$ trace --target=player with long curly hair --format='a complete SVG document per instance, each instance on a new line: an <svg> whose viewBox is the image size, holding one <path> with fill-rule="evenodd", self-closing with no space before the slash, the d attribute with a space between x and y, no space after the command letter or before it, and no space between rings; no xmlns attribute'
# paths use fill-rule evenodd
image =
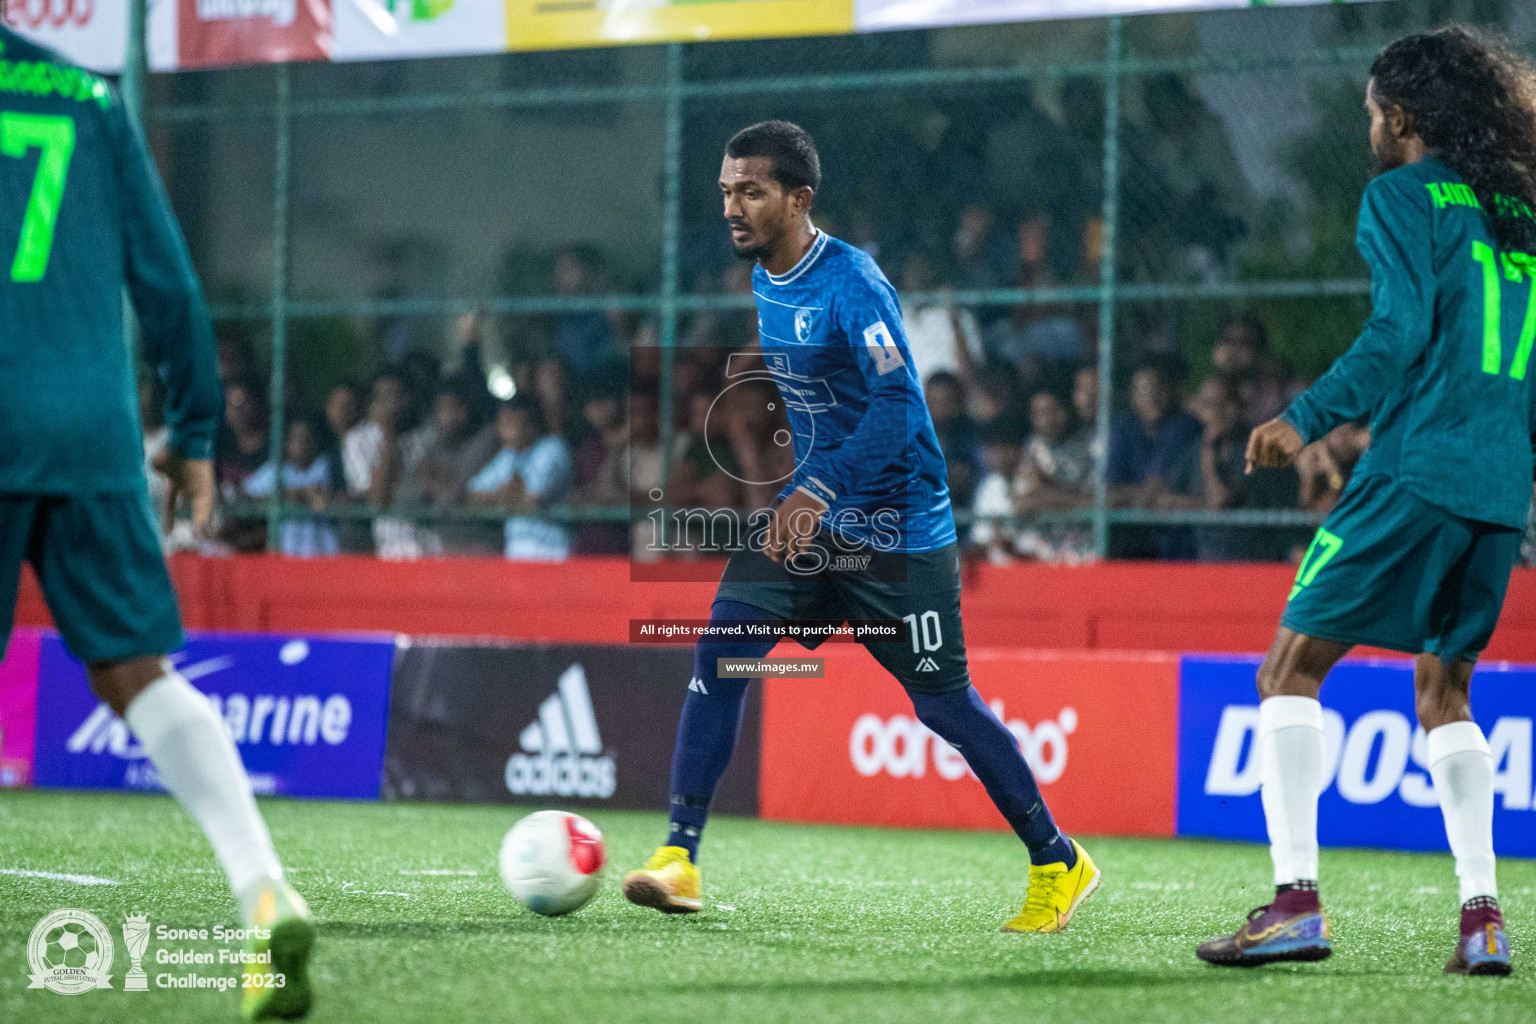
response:
<svg viewBox="0 0 1536 1024"><path fill-rule="evenodd" d="M1256 748L1277 893L1236 931L1199 946L1198 955L1211 964L1245 966L1285 960L1319 960L1331 955L1329 928L1318 894L1318 802L1330 774L1319 691L1327 673L1355 644L1415 654L1416 710L1423 730L1422 753L1440 806L1460 885L1460 930L1448 973L1508 975L1511 956L1497 897L1492 829L1494 764L1487 741L1471 713L1469 690L1474 667L1498 620L1532 495L1534 390L1528 376L1536 323L1536 75L1505 41L1470 29L1453 26L1397 40L1374 60L1366 94L1371 150L1380 170L1363 195L1356 241L1372 272L1372 316L1352 347L1279 417L1254 429L1247 451L1250 468L1287 466L1305 446L1359 415L1371 416L1372 443L1303 561L1273 644L1256 676L1262 702Z"/></svg>
<svg viewBox="0 0 1536 1024"><path fill-rule="evenodd" d="M1455 25L1437 32L1407 37L1391 45L1372 63L1370 88L1378 106L1400 110L1408 132L1383 134L1379 151L1373 134L1373 151L1384 172L1406 163L1405 140L1415 134L1439 160L1457 172L1490 216L1490 228L1500 249L1536 254L1536 82L1530 66L1502 38Z"/></svg>

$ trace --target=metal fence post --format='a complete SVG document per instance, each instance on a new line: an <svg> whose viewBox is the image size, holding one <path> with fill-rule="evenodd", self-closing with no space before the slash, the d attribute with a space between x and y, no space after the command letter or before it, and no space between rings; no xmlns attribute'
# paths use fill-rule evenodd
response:
<svg viewBox="0 0 1536 1024"><path fill-rule="evenodd" d="M1099 389L1095 430L1096 457L1094 484L1093 529L1095 550L1100 560L1108 557L1109 545L1108 487L1107 476L1112 405L1114 336L1116 307L1117 257L1116 241L1119 211L1120 81L1122 51L1121 16L1109 17L1107 28L1106 60L1104 72L1104 125L1102 235L1100 274L1101 289L1098 326L1098 369Z"/></svg>
<svg viewBox="0 0 1536 1024"><path fill-rule="evenodd" d="M267 545L269 551L280 550L283 501L282 470L286 412L286 384L290 222L289 214L290 192L291 77L289 64L277 64L276 71L272 279L270 303L272 352L271 375L269 456L276 469L272 493L268 502Z"/></svg>
<svg viewBox="0 0 1536 1024"><path fill-rule="evenodd" d="M147 76L147 49L146 42L147 0L130 0L128 15L128 27L122 75L120 81L120 94L130 120L142 129L145 81ZM137 314L125 290L123 297L123 335L125 348L130 355L130 365L136 367L138 362ZM134 401L137 406L136 391Z"/></svg>
<svg viewBox="0 0 1536 1024"><path fill-rule="evenodd" d="M661 287L660 374L658 400L658 443L660 447L661 487L665 488L671 467L671 453L674 430L674 372L678 314L679 270L680 197L682 173L683 69L683 43L668 43L666 58L666 117L663 163L662 283Z"/></svg>
<svg viewBox="0 0 1536 1024"><path fill-rule="evenodd" d="M132 119L141 125L145 83L147 72L147 53L146 30L148 0L130 0L128 11L128 24L126 45L120 89L126 109Z"/></svg>

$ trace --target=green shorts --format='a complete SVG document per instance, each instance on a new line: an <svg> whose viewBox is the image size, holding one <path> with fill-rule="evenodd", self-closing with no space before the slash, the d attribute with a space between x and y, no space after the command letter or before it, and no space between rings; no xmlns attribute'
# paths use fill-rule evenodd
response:
<svg viewBox="0 0 1536 1024"><path fill-rule="evenodd" d="M0 494L0 644L0 654L10 636L22 560L30 561L39 579L49 610L71 654L84 663L120 660L143 655L164 655L180 648L183 642L178 606L143 491L77 495Z"/></svg>
<svg viewBox="0 0 1536 1024"><path fill-rule="evenodd" d="M1494 632L1523 536L1518 530L1459 517L1423 501L1386 475L1353 480L1307 550L1280 625L1301 634L1342 643L1367 645L1415 654L1428 652L1446 661L1475 661Z"/></svg>

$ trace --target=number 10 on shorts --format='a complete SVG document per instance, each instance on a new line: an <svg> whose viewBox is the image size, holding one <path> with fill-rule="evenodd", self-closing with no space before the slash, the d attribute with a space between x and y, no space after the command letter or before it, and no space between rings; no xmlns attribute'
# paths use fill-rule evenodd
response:
<svg viewBox="0 0 1536 1024"><path fill-rule="evenodd" d="M943 641L939 615L936 611L930 610L922 613L920 617L915 613L904 616L902 620L910 629L912 649L915 655L924 651L937 651L942 647Z"/></svg>

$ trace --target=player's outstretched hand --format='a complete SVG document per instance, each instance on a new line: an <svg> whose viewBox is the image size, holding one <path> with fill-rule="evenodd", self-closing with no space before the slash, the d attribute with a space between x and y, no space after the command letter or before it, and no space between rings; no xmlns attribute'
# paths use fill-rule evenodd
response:
<svg viewBox="0 0 1536 1024"><path fill-rule="evenodd" d="M796 489L775 510L765 538L764 553L771 560L777 562L808 550L819 527L820 518L830 506L804 489Z"/></svg>
<svg viewBox="0 0 1536 1024"><path fill-rule="evenodd" d="M1251 474L1255 468L1282 468L1291 464L1305 446L1303 439L1289 423L1278 417L1257 426L1251 434L1246 453L1246 474Z"/></svg>
<svg viewBox="0 0 1536 1024"><path fill-rule="evenodd" d="M213 465L211 459L187 459L168 445L155 456L153 465L170 483L164 510L163 530L168 535L174 527L176 511L180 499L184 496L190 505L193 531L201 539L211 538L213 531L213 516L215 491Z"/></svg>

